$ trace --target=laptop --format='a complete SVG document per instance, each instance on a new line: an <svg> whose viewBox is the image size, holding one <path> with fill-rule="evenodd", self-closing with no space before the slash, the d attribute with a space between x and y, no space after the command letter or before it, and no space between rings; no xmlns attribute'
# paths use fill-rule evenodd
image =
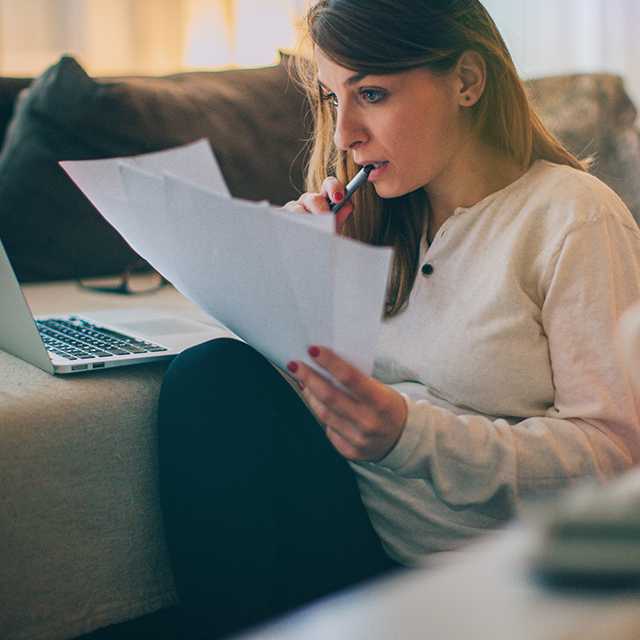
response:
<svg viewBox="0 0 640 640"><path fill-rule="evenodd" d="M0 349L5 351L51 374L62 374L84 372L171 358L187 348L214 338L231 335L224 329L146 307L125 309L116 309L79 314L73 313L33 317L4 248L0 241Z"/></svg>

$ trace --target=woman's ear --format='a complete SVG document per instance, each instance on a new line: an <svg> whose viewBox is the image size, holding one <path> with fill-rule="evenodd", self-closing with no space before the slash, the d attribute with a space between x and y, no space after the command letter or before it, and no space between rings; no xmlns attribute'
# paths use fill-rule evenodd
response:
<svg viewBox="0 0 640 640"><path fill-rule="evenodd" d="M478 53L474 51L467 51L461 55L457 65L456 72L458 80L459 96L459 104L463 106L472 106L479 100L484 91L486 83L486 64L484 58Z"/></svg>

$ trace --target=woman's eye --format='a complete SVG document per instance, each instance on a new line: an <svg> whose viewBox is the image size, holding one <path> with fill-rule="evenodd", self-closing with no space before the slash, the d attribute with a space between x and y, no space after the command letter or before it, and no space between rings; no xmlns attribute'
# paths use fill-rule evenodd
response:
<svg viewBox="0 0 640 640"><path fill-rule="evenodd" d="M327 101L331 103L332 106L336 107L338 106L338 102L337 97L335 94L331 93L322 93L321 96L323 101Z"/></svg>
<svg viewBox="0 0 640 640"><path fill-rule="evenodd" d="M374 89L362 89L360 93L366 102L373 104L378 102L384 98L385 94L383 91Z"/></svg>

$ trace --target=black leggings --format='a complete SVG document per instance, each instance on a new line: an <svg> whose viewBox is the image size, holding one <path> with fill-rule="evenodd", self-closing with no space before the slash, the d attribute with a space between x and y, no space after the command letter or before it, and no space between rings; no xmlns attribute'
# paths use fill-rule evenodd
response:
<svg viewBox="0 0 640 640"><path fill-rule="evenodd" d="M253 349L234 339L217 339L189 350L176 358L166 374L161 393L159 411L160 485L165 532L184 619L207 632L195 635L217 637L238 630L398 566L385 553L362 504L353 470L331 445L319 424L281 373Z"/></svg>

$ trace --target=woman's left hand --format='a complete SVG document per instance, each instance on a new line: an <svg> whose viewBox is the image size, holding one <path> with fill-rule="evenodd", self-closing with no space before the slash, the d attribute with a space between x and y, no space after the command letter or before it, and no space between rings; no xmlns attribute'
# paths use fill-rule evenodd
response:
<svg viewBox="0 0 640 640"><path fill-rule="evenodd" d="M349 393L339 388L310 367L299 361L289 362L287 369L299 384L303 394L313 412L325 427L327 436L336 449L348 460L377 462L386 456L398 442L407 419L407 407L403 397L388 386L366 375L343 360L327 348L314 346L309 349L309 353L315 362L340 382Z"/></svg>

